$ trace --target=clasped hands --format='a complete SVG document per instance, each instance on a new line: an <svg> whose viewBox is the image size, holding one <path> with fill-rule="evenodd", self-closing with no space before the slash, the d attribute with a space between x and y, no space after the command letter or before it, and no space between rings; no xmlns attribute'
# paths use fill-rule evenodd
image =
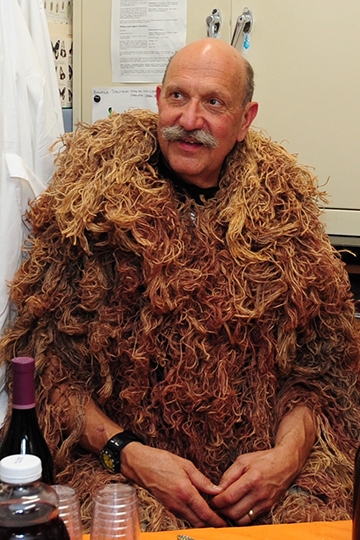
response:
<svg viewBox="0 0 360 540"><path fill-rule="evenodd" d="M214 484L206 477L189 461L166 451L148 447L133 442L122 451L122 470L126 476L147 489L161 502L175 514L185 519L194 527L228 527L228 520L237 525L248 525L258 516L268 511L280 498L289 486L298 468L290 458L284 461L286 453L281 445L269 450L240 455L224 474L218 486ZM203 494L212 496L210 504L204 499Z"/></svg>
<svg viewBox="0 0 360 540"><path fill-rule="evenodd" d="M125 447L121 455L123 475L149 490L161 503L175 514L184 518L194 527L225 527L230 519L235 525L248 525L257 517L266 512L278 501L301 471L310 453L316 438L315 422L312 411L306 405L297 405L283 417L278 426L274 448L240 455L225 472L220 480L219 485L215 485L195 467L193 463L169 452L150 447L134 442ZM211 499L209 505L203 496L207 494Z"/></svg>

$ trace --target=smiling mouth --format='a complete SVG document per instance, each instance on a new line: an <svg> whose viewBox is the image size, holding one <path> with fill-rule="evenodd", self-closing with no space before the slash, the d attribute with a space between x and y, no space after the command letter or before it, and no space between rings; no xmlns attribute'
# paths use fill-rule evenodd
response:
<svg viewBox="0 0 360 540"><path fill-rule="evenodd" d="M180 139L180 138L175 141L174 142L178 144L178 146L179 150L185 152L185 153L194 154L194 152L201 151L202 149L206 149L206 145L200 142L192 140L193 139Z"/></svg>
<svg viewBox="0 0 360 540"><path fill-rule="evenodd" d="M203 143L196 141L188 139L179 139L179 141L190 145L194 145L203 146Z"/></svg>

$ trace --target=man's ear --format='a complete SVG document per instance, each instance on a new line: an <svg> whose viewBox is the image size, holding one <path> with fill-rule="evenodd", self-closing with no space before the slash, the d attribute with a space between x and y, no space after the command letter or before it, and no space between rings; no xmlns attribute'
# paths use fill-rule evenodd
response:
<svg viewBox="0 0 360 540"><path fill-rule="evenodd" d="M156 99L157 105L159 108L159 103L161 94L162 86L160 85L159 84L156 88Z"/></svg>
<svg viewBox="0 0 360 540"><path fill-rule="evenodd" d="M257 114L258 110L258 103L251 101L245 107L243 114L242 120L240 125L238 134L237 141L240 142L244 139L249 129Z"/></svg>

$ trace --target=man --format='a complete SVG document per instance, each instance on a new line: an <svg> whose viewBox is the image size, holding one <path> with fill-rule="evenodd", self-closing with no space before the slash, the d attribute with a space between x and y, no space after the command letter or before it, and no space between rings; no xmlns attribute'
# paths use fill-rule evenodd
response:
<svg viewBox="0 0 360 540"><path fill-rule="evenodd" d="M40 419L57 461L58 481L72 483L84 499L84 520L90 493L103 482L128 480L138 487L143 529L243 525L249 523L348 518L351 511L352 463L359 433L358 367L360 346L354 323L354 311L346 273L319 223L315 179L282 148L249 130L258 108L252 100L252 70L238 52L220 40L206 39L188 45L172 58L161 86L157 90L158 116L142 111L117 115L68 135L50 188L33 206L29 215L34 237L29 259L19 272L12 286L12 299L18 306L18 316L2 343L3 362L15 355L33 354L37 359ZM104 465L115 470L115 477L100 466L99 454Z"/></svg>

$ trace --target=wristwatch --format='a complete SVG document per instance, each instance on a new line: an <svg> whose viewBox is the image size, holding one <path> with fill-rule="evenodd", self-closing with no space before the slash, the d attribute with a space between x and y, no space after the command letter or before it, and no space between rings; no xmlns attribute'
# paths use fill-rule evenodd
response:
<svg viewBox="0 0 360 540"><path fill-rule="evenodd" d="M99 456L102 463L105 468L115 473L120 472L121 465L120 454L122 449L128 444L132 442L139 442L144 444L141 438L136 435L128 430L124 430L109 439L106 444L100 452Z"/></svg>

